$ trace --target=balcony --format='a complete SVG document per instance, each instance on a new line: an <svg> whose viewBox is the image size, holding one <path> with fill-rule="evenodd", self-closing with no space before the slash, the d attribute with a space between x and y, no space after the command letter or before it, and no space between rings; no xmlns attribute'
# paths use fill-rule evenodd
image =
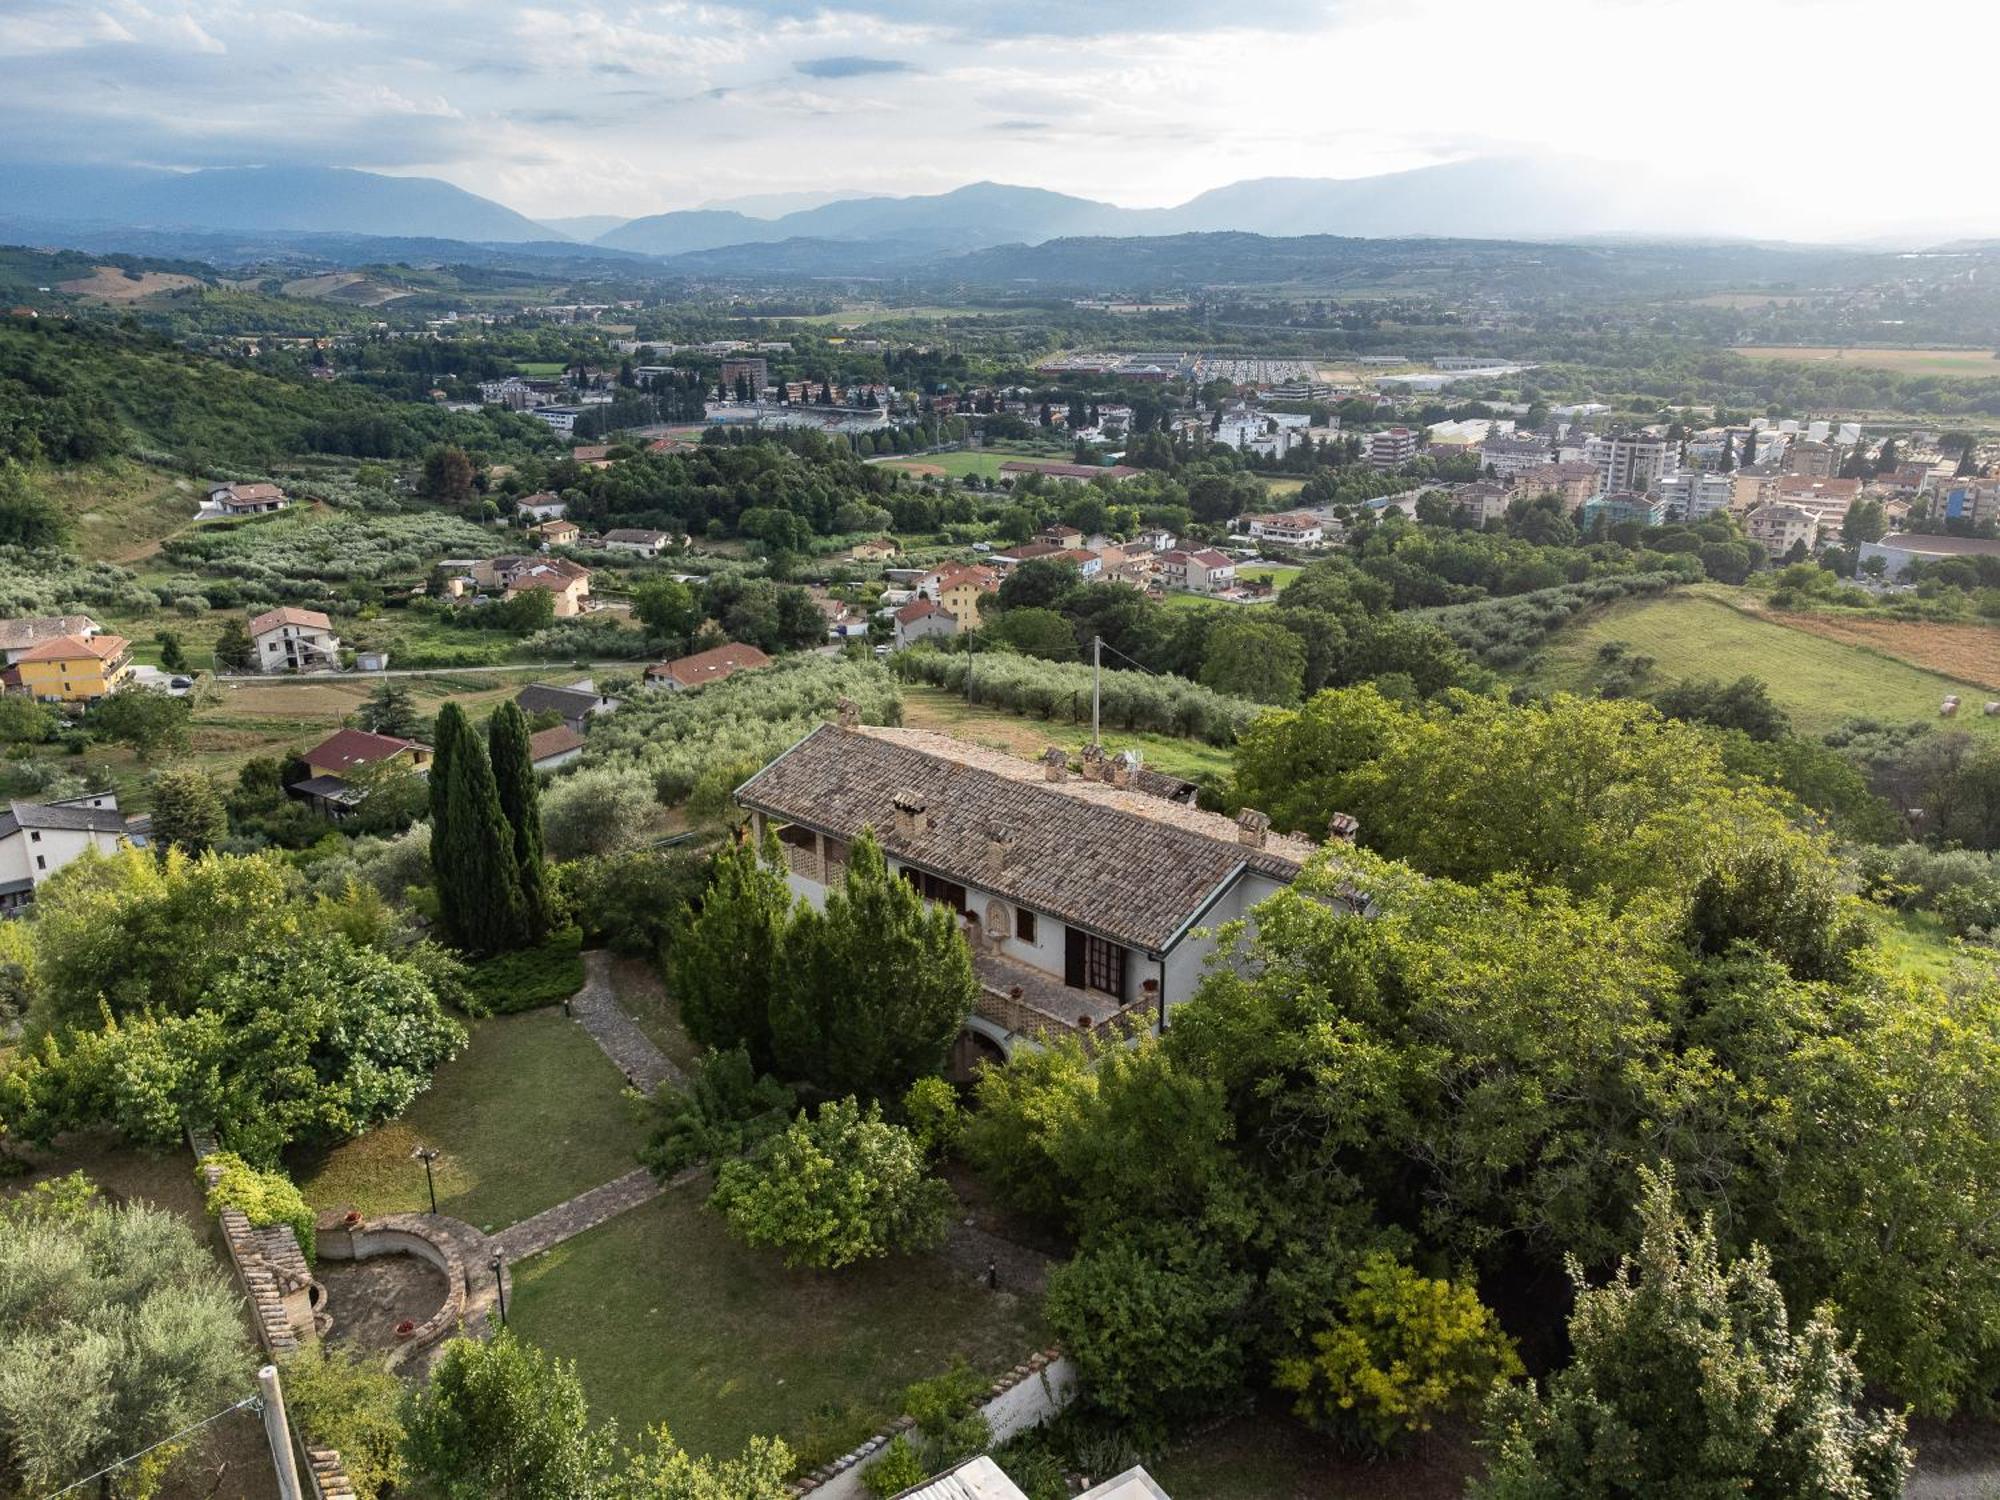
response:
<svg viewBox="0 0 2000 1500"><path fill-rule="evenodd" d="M1109 994L1072 987L1044 971L977 946L972 956L982 991L975 1004L975 1013L1016 1035L1051 1039L1063 1035L1093 1037L1110 1029L1112 1034L1121 1034L1125 1026L1148 1027L1155 1022L1151 999L1144 998L1125 1005Z"/></svg>

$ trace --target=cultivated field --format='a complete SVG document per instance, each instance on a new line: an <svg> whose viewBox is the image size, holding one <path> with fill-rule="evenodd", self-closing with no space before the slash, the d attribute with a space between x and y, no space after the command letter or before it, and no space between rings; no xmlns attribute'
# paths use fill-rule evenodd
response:
<svg viewBox="0 0 2000 1500"><path fill-rule="evenodd" d="M176 273L152 272L130 273L116 266L96 266L91 276L71 279L57 284L57 290L111 302L132 302L157 294L187 290L204 285L199 278Z"/></svg>
<svg viewBox="0 0 2000 1500"><path fill-rule="evenodd" d="M1553 640L1530 677L1533 684L1553 690L1587 687L1599 646L1615 640L1654 660L1654 681L1662 684L1691 676L1731 680L1746 673L1762 679L1802 733L1819 734L1852 717L1937 723L1940 699L1955 691L1967 702L1954 724L1977 735L2000 737L2000 718L1984 718L1977 710L1986 695L1977 684L1877 654L1873 651L1742 612L1712 594L1682 593L1609 609Z"/></svg>
<svg viewBox="0 0 2000 1500"><path fill-rule="evenodd" d="M1991 351L1911 348L1841 348L1822 346L1745 346L1733 351L1747 359L1807 363L1840 363L1856 368L1888 371L1903 375L1966 378L2000 378L2000 362Z"/></svg>
<svg viewBox="0 0 2000 1500"><path fill-rule="evenodd" d="M1832 613L1769 614L1774 622L1875 653L2000 693L2000 626L1877 619Z"/></svg>
<svg viewBox="0 0 2000 1500"><path fill-rule="evenodd" d="M1089 738L1087 699L1081 705L1085 721L1081 724L1016 715L986 704L970 705L946 690L907 683L901 685L904 725L937 731L973 743L1033 760L1054 743L1077 755ZM1228 749L1170 736L1107 728L1106 742L1109 749L1137 748L1144 764L1170 774L1193 778L1205 773L1227 776L1233 763Z"/></svg>
<svg viewBox="0 0 2000 1500"><path fill-rule="evenodd" d="M285 296L333 301L359 306L376 306L411 295L406 291L383 284L358 273L348 272L335 272L297 279L285 283L282 289Z"/></svg>

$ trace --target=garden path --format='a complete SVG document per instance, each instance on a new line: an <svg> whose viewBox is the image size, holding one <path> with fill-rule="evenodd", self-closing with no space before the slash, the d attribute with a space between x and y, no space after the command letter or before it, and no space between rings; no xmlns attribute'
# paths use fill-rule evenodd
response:
<svg viewBox="0 0 2000 1500"><path fill-rule="evenodd" d="M647 1036L620 1005L610 975L611 954L601 949L584 952L585 983L569 1003L569 1010L631 1084L645 1094L651 1095L664 1081L685 1087L686 1076Z"/></svg>

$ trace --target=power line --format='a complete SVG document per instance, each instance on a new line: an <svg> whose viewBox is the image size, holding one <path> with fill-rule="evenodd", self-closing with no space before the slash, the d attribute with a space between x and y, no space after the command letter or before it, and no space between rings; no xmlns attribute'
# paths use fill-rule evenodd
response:
<svg viewBox="0 0 2000 1500"><path fill-rule="evenodd" d="M70 1484L46 1497L46 1500L57 1500L82 1486L125 1467L157 1449L245 1408L261 1408L262 1402L259 1396L251 1395L144 1448Z"/></svg>

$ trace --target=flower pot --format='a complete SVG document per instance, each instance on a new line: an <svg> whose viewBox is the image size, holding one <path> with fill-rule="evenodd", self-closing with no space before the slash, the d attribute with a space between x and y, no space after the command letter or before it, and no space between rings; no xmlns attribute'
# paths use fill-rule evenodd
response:
<svg viewBox="0 0 2000 1500"><path fill-rule="evenodd" d="M416 1325L413 1320L405 1319L397 1324L395 1330L396 1337L403 1339L411 1338L416 1330Z"/></svg>

